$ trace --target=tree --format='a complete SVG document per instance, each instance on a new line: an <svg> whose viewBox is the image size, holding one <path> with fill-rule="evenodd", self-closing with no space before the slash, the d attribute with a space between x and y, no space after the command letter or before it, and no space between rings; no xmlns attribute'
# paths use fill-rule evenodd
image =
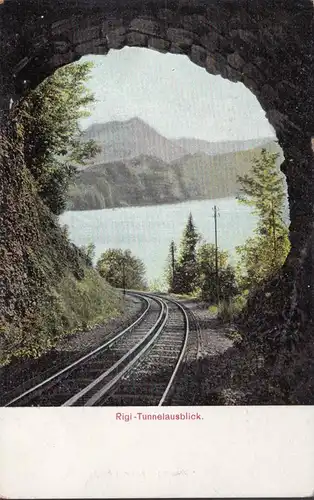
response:
<svg viewBox="0 0 314 500"><path fill-rule="evenodd" d="M166 265L165 274L165 280L168 287L169 292L179 293L178 284L178 264L176 255L177 249L174 241L172 240L169 247L169 252Z"/></svg>
<svg viewBox="0 0 314 500"><path fill-rule="evenodd" d="M275 275L283 264L289 251L290 245L288 235L288 229L284 221L283 215L285 192L282 178L276 166L277 154L272 154L263 149L259 158L255 158L252 167L252 174L237 178L241 184L241 195L237 198L239 202L253 208L253 212L258 218L258 222L254 231L255 236L248 239L245 244L237 248L240 259L240 266L246 271L243 280L243 288L253 288L259 283Z"/></svg>
<svg viewBox="0 0 314 500"><path fill-rule="evenodd" d="M92 267L95 256L95 244L91 242L91 243L88 244L80 247L80 250L82 253L88 266Z"/></svg>
<svg viewBox="0 0 314 500"><path fill-rule="evenodd" d="M132 255L131 250L113 249L109 249L102 254L96 264L96 268L101 276L105 278L108 283L115 287L120 288L136 289L141 290L146 289L147 285L145 276L146 272L144 263L138 258Z"/></svg>
<svg viewBox="0 0 314 500"><path fill-rule="evenodd" d="M204 243L198 248L197 253L198 286L202 300L215 303L217 301L216 284L215 246L213 243ZM234 268L228 263L229 253L226 251L218 250L218 268L219 290L219 299L228 299L237 294L236 280Z"/></svg>
<svg viewBox="0 0 314 500"><path fill-rule="evenodd" d="M190 214L185 229L184 228L182 239L180 244L179 253L176 270L176 287L180 293L190 293L195 287L197 276L196 247L199 240L199 235L195 227L191 212Z"/></svg>
<svg viewBox="0 0 314 500"><path fill-rule="evenodd" d="M17 111L17 118L20 125L22 125L24 137L24 154L26 165L34 177L38 193L52 212L58 215L66 209L66 199L68 187L76 172L76 166L85 164L87 159L92 158L100 149L93 140L83 141L78 122L80 118L89 116L88 108L95 100L93 94L85 87L92 67L92 63L83 63L81 64L70 64L59 69L50 77L45 80L22 101Z"/></svg>
<svg viewBox="0 0 314 500"><path fill-rule="evenodd" d="M154 278L156 279L151 280L149 284L149 290L153 292L166 292L167 290L167 285L164 280L159 278Z"/></svg>

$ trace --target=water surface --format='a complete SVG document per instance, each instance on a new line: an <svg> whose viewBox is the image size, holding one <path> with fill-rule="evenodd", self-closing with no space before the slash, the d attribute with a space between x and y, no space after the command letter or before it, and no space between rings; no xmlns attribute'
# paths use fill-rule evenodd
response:
<svg viewBox="0 0 314 500"><path fill-rule="evenodd" d="M213 200L193 201L175 204L143 207L132 207L87 211L70 211L63 214L60 218L60 222L68 226L71 240L78 245L85 245L93 241L96 247L96 260L106 249L113 248L130 249L135 255L143 260L147 270L147 277L149 281L159 279L163 272L170 244L172 238L178 245L190 212L191 212L197 228L208 242L214 243L214 229L213 206L217 206L220 214L217 220L218 234L218 244L221 249L230 251L234 260L236 246L242 244L252 234L256 221L249 208L239 204L233 197Z"/></svg>

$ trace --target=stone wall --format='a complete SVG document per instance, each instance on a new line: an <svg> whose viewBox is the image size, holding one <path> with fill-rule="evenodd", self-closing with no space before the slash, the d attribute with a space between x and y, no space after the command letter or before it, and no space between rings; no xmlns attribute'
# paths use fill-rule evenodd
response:
<svg viewBox="0 0 314 500"><path fill-rule="evenodd" d="M109 50L130 46L144 47L166 53L185 54L194 63L204 68L210 73L237 82L241 82L255 94L275 130L286 158L282 168L287 177L290 208L292 249L285 266L287 278L291 283L291 317L297 309L308 318L314 306L312 287L314 283L313 257L314 187L313 177L314 163L311 139L314 135L313 0L167 0L140 1L136 0L58 0L53 2L46 0L7 0L0 7L2 41L0 61L0 104L3 125L7 118L10 100L16 100L61 66L74 61L86 54L107 54Z"/></svg>

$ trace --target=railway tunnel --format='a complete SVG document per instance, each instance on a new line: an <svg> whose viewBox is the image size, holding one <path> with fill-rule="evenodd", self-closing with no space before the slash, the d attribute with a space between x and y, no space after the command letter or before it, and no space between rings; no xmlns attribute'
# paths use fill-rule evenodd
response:
<svg viewBox="0 0 314 500"><path fill-rule="evenodd" d="M0 7L1 36L0 77L0 111L1 141L9 144L12 131L8 117L13 104L57 69L88 54L107 54L110 49L120 49L125 46L149 48L164 53L185 54L190 60L212 74L219 75L233 82L241 82L257 97L270 123L274 128L285 158L281 168L287 179L290 214L290 234L291 250L284 266L284 277L288 292L288 301L284 317L289 321L296 317L305 324L314 319L314 184L313 180L314 164L312 141L314 134L314 114L313 21L314 5L312 0L188 0L44 0L4 0ZM0 167L1 213L1 244L9 238L12 232L12 215L8 196L18 198L20 191L20 169L24 154L15 155L13 151L10 158L6 156ZM20 227L16 215L16 233Z"/></svg>

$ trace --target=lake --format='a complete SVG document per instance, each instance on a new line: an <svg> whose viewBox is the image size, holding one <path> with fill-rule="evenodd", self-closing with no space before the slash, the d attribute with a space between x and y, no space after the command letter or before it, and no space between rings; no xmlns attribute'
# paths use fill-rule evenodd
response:
<svg viewBox="0 0 314 500"><path fill-rule="evenodd" d="M96 247L96 261L105 249L114 248L129 249L144 262L147 270L147 277L149 281L159 279L162 275L167 257L170 243L173 238L178 245L190 212L192 213L195 225L206 241L214 243L214 227L213 208L216 204L220 214L217 220L218 234L218 244L220 249L229 250L234 262L235 254L235 247L243 243L252 233L256 220L248 207L241 205L233 198L224 198L222 199L184 202L176 204L141 207L133 207L86 211L70 211L63 214L60 218L61 225L68 225L71 240L77 245L85 245L93 241Z"/></svg>

